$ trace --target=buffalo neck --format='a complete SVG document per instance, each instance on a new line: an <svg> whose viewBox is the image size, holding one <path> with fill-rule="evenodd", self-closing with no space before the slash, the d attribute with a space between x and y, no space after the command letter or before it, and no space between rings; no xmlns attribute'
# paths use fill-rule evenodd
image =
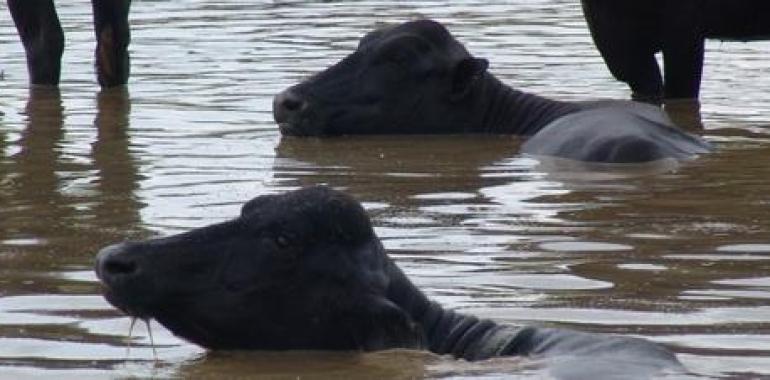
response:
<svg viewBox="0 0 770 380"><path fill-rule="evenodd" d="M479 90L483 93L477 99L483 103L480 123L483 133L511 134L529 136L535 133L556 119L568 114L578 111L582 108L575 103L554 100L514 89L504 84L492 74L486 73Z"/></svg>
<svg viewBox="0 0 770 380"><path fill-rule="evenodd" d="M432 301L410 281L394 263L390 274L391 282L388 292L388 298L406 312L419 327L422 332L422 346L432 352L441 355L447 354L468 360L480 360L503 354L508 355L515 354L519 348L514 339L520 329L510 326L500 325L492 321L458 313L452 310L445 309L437 303Z"/></svg>

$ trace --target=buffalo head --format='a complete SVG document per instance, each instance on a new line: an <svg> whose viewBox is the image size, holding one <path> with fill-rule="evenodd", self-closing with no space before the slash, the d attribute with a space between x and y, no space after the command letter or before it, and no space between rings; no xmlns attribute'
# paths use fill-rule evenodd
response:
<svg viewBox="0 0 770 380"><path fill-rule="evenodd" d="M273 105L274 117L283 135L306 136L332 136L336 135L396 133L400 134L459 133L468 129L472 118L481 113L473 96L486 72L487 60L473 57L440 23L428 20L418 20L376 30L365 35L360 41L356 50L336 64L277 95Z"/></svg>
<svg viewBox="0 0 770 380"><path fill-rule="evenodd" d="M386 297L395 275L401 273L385 253L371 226L368 216L358 202L344 194L325 187L312 187L279 195L266 195L255 198L244 205L240 216L232 220L168 237L137 242L121 243L104 248L97 256L96 273L104 285L107 300L125 313L143 319L153 318L177 335L206 348L280 350L289 349L370 350L397 347L418 347L422 344L419 332L407 314Z"/></svg>

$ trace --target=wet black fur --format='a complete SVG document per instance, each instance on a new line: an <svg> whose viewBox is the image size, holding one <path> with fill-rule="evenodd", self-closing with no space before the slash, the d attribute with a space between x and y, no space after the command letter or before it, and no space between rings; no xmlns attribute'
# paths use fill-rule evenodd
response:
<svg viewBox="0 0 770 380"><path fill-rule="evenodd" d="M246 203L237 218L170 237L118 244L104 248L96 259L96 273L105 286L105 296L114 306L132 316L155 319L178 336L210 349L305 350L353 350L368 351L395 348L424 349L469 360L481 360L496 356L572 357L571 365L590 366L598 360L633 364L619 367L643 373L680 366L674 356L662 346L640 339L556 329L505 325L444 309L417 289L385 252L362 206L349 195L319 185L278 195L260 196Z"/></svg>

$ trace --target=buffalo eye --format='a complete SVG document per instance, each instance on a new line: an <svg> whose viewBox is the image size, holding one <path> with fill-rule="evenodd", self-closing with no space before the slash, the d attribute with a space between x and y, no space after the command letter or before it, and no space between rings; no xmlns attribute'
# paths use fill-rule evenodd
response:
<svg viewBox="0 0 770 380"><path fill-rule="evenodd" d="M400 49L402 50L391 51L387 58L388 61L398 65L408 67L415 59L416 61L416 56L411 52Z"/></svg>
<svg viewBox="0 0 770 380"><path fill-rule="evenodd" d="M274 237L274 243L280 248L286 248L290 246L291 242L290 238L287 235L280 233L275 236Z"/></svg>

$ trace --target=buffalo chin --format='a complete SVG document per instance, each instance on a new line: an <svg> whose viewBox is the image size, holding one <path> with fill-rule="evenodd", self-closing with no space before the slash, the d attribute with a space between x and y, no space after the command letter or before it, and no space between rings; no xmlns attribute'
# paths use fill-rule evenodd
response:
<svg viewBox="0 0 770 380"><path fill-rule="evenodd" d="M278 125L281 135L285 136L289 136L300 137L307 136L307 134L302 132L300 128L298 128L295 124L289 123L279 123Z"/></svg>

